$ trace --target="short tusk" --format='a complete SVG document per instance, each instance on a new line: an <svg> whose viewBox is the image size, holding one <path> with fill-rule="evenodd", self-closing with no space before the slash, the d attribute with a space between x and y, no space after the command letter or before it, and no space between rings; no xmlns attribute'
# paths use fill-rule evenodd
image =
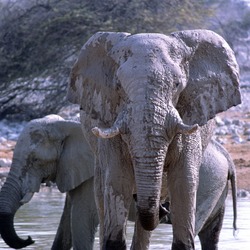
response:
<svg viewBox="0 0 250 250"><path fill-rule="evenodd" d="M20 202L21 204L22 205L29 202L32 198L34 194L33 192L29 192L25 194L23 198Z"/></svg>
<svg viewBox="0 0 250 250"><path fill-rule="evenodd" d="M106 128L100 128L96 127L92 128L92 132L95 136L106 139L108 138L112 138L119 134L120 134L119 128L115 126L115 127L108 128L104 129Z"/></svg>
<svg viewBox="0 0 250 250"><path fill-rule="evenodd" d="M187 125L183 123L179 123L177 126L177 133L186 134L191 134L195 132L199 127L199 125L198 124L192 125Z"/></svg>

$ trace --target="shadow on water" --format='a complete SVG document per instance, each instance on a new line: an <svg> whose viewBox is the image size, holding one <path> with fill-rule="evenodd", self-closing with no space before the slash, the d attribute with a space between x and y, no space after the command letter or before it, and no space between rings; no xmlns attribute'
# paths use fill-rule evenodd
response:
<svg viewBox="0 0 250 250"><path fill-rule="evenodd" d="M20 237L25 238L29 235L36 241L34 245L26 248L27 249L45 250L50 249L54 238L61 214L64 203L65 195L60 193L54 188L43 188L42 191L34 196L30 203L24 205L18 212L15 219L15 227ZM250 198L238 198L238 218L237 223L239 231L235 239L232 226L233 220L232 200L228 197L227 201L226 212L220 239L219 250L246 250L250 249L250 215L249 217L250 202ZM150 250L171 249L171 226L161 224L153 233ZM133 232L133 222L128 222L128 243L130 245ZM0 240L0 249L9 249L1 239ZM196 242L196 250L201 249L197 237ZM98 236L96 234L95 249L98 249Z"/></svg>

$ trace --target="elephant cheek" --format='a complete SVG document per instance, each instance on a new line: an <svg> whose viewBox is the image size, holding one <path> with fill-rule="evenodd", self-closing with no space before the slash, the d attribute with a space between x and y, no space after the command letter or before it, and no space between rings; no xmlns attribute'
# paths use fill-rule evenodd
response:
<svg viewBox="0 0 250 250"><path fill-rule="evenodd" d="M32 193L39 192L41 183L42 183L42 178L35 176L31 174L27 174L25 178L22 181L22 187L23 193L22 191L23 196L27 194L28 193Z"/></svg>

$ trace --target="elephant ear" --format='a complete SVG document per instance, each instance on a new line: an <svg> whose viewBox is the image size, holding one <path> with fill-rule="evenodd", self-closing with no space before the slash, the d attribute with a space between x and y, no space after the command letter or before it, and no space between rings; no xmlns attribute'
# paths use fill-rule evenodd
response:
<svg viewBox="0 0 250 250"><path fill-rule="evenodd" d="M116 91L116 82L114 78L114 72L118 66L109 54L114 45L125 39L124 38L130 34L128 33L98 32L91 37L84 45L81 50L80 54L71 71L70 80L68 87L67 98L70 102L82 105L81 106L81 110L85 111L87 114L91 114L91 118L101 120L110 115L103 113L111 111L110 114L115 114L116 104L120 101L115 99L116 95L112 95L112 91ZM107 107L103 107L99 103L104 97L107 102ZM101 90L101 96L99 95ZM103 111L104 108L107 111Z"/></svg>
<svg viewBox="0 0 250 250"><path fill-rule="evenodd" d="M94 157L92 152L89 146L85 140L81 130L80 123L68 121L63 121L65 122L61 122L59 130L63 132L65 136L62 145L63 149L58 160L57 168L56 181L58 188L61 192L66 192L75 188L85 181L94 176Z"/></svg>
<svg viewBox="0 0 250 250"><path fill-rule="evenodd" d="M173 33L172 35L183 42L184 42L187 53L185 60L184 58L187 74L187 85L181 94L178 101L177 108L184 122L188 124L193 124L197 123L201 126L205 124L217 114L241 103L241 98L239 88L239 70L234 53L225 40L217 34L208 30L190 30Z"/></svg>

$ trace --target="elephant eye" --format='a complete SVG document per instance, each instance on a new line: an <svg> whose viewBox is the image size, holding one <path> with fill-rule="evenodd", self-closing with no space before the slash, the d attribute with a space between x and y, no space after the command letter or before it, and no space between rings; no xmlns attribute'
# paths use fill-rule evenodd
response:
<svg viewBox="0 0 250 250"><path fill-rule="evenodd" d="M32 157L32 162L35 163L36 163L40 160L36 157L34 157L33 159Z"/></svg>

